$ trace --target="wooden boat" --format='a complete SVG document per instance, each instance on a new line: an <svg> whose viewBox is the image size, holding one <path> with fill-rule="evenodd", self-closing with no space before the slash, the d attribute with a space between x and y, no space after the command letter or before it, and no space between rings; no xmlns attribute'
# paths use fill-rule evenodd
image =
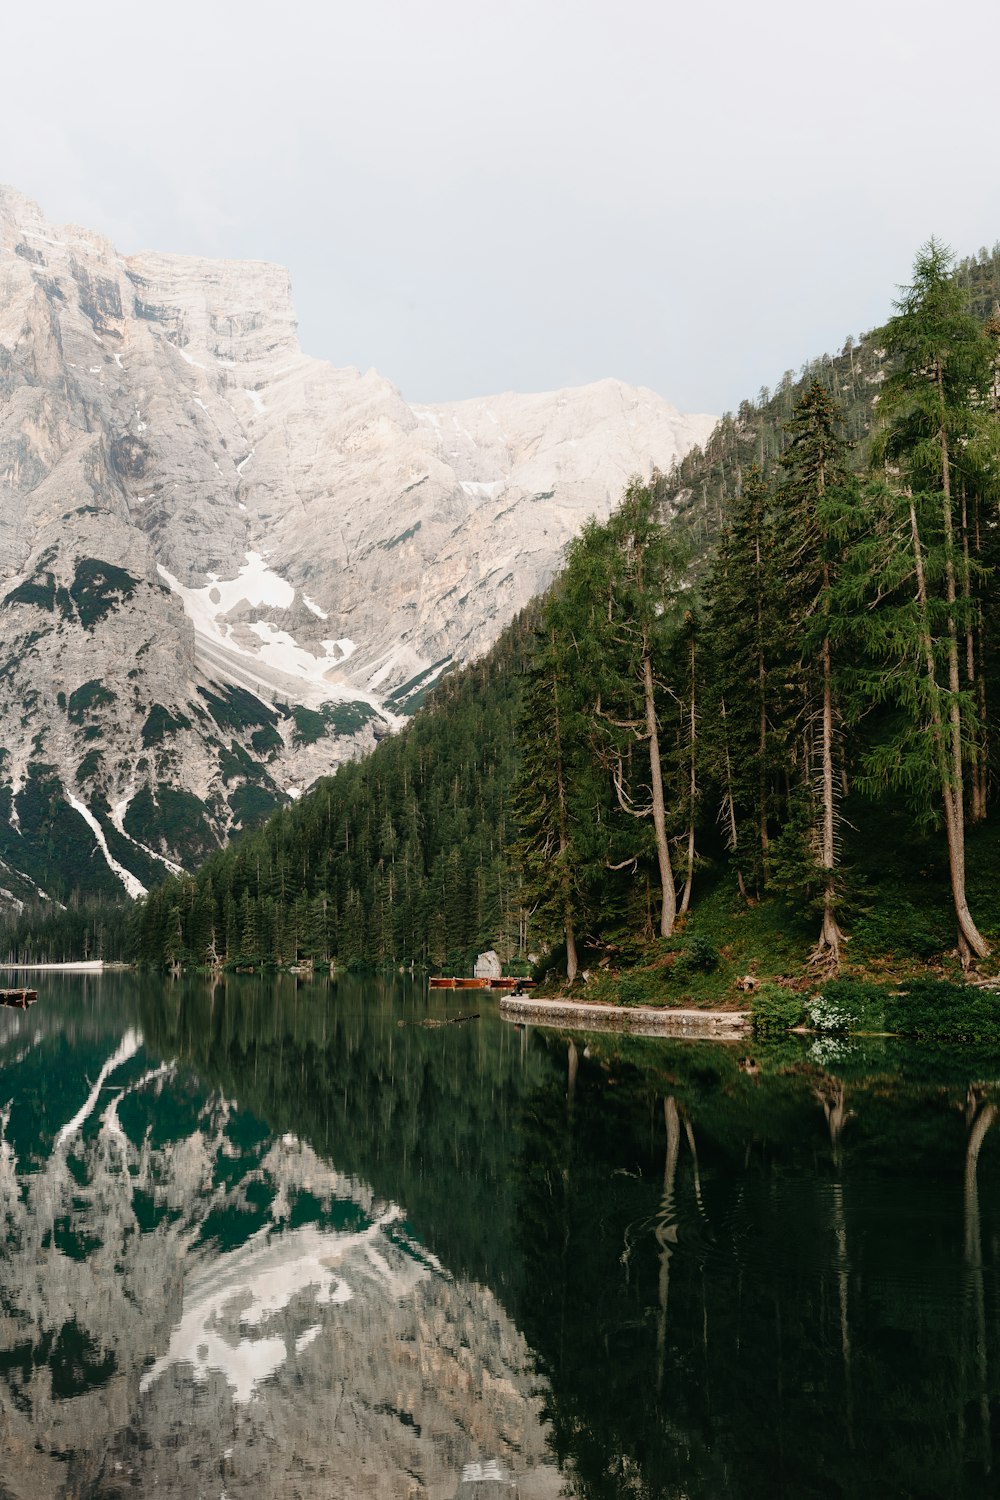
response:
<svg viewBox="0 0 1000 1500"><path fill-rule="evenodd" d="M25 988L0 990L0 1003L10 1007L25 1009L37 1000L37 991Z"/></svg>
<svg viewBox="0 0 1000 1500"><path fill-rule="evenodd" d="M495 979L475 977L432 976L429 980L429 988L434 989L457 989L512 990L518 987L524 990L534 987L535 981L528 979L520 979L513 977L507 977Z"/></svg>

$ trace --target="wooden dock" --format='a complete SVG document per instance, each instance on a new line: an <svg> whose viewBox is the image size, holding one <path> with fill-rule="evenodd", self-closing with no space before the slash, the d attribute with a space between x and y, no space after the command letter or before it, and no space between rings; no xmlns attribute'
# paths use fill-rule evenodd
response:
<svg viewBox="0 0 1000 1500"><path fill-rule="evenodd" d="M644 1036L680 1037L733 1041L748 1036L751 1031L750 1011L715 1011L675 1007L626 1007L561 999L519 998L507 996L500 1002L500 1012L504 1018L518 1023L550 1026L565 1030L611 1031Z"/></svg>

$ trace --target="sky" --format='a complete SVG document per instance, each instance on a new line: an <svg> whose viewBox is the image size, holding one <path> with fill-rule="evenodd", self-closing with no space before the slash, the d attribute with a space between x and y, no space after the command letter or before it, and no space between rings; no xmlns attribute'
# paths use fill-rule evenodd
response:
<svg viewBox="0 0 1000 1500"><path fill-rule="evenodd" d="M918 247L933 233L964 255L1000 239L996 90L1000 11L994 0L839 0L831 6L787 0L363 0L87 0L11 0L3 7L4 125L0 138L0 178L38 201L49 217L106 233L124 254L144 249L278 261L290 268L303 348L336 364L376 368L415 402L572 386L610 376L658 391L683 410L720 413L886 317Z"/></svg>

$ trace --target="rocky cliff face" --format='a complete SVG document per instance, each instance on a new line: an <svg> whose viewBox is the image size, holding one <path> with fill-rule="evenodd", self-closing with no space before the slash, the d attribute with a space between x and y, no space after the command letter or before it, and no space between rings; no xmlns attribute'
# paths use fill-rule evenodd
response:
<svg viewBox="0 0 1000 1500"><path fill-rule="evenodd" d="M663 467L709 434L712 418L683 416L654 393L607 381L576 390L413 408L377 373L335 369L299 350L287 272L276 266L146 254L125 258L97 234L49 224L34 204L0 187L0 885L11 900L84 888L138 892L172 866L186 864L395 727L445 669L486 649L517 610L548 583L566 542L590 515L607 516L629 475Z"/></svg>

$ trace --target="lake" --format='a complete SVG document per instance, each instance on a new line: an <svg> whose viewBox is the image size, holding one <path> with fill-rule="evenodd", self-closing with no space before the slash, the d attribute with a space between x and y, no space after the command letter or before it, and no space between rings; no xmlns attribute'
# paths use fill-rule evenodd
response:
<svg viewBox="0 0 1000 1500"><path fill-rule="evenodd" d="M724 1497L979 1497L995 1493L1000 1405L1000 1139L996 1058L986 1052L833 1040L731 1045L561 1033L509 1025L490 994L434 992L409 979L194 978L174 981L111 973L36 977L41 998L28 1014L0 1009L0 1212L0 1497L124 1497L153 1489L167 1497L432 1497L436 1500L544 1500L555 1496Z"/></svg>

